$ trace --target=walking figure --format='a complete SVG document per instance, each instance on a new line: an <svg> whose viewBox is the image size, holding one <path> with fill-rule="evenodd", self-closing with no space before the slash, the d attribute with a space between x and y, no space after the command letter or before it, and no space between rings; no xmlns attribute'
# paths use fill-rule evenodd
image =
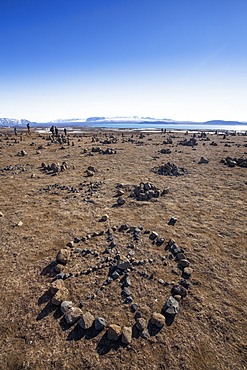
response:
<svg viewBox="0 0 247 370"><path fill-rule="evenodd" d="M30 135L31 134L30 125L28 122L27 127L28 131L28 135Z"/></svg>

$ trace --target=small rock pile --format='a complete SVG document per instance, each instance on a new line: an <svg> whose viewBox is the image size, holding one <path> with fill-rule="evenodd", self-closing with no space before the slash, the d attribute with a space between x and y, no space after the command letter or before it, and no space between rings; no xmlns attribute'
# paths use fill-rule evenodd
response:
<svg viewBox="0 0 247 370"><path fill-rule="evenodd" d="M187 171L185 168L179 167L174 164L171 164L169 161L168 163L157 167L154 167L152 170L153 172L159 174L159 175L172 176L176 176L183 175L188 172Z"/></svg>
<svg viewBox="0 0 247 370"><path fill-rule="evenodd" d="M88 177L90 177L94 176L94 174L98 171L94 168L96 167L90 166L89 166L85 172Z"/></svg>
<svg viewBox="0 0 247 370"><path fill-rule="evenodd" d="M163 195L168 194L169 190L167 189L166 189L161 192L157 187L150 183L149 182L145 183L141 182L139 186L135 187L135 189L131 192L130 197L134 198L139 201L148 201L153 198L157 198L160 196L165 196Z"/></svg>
<svg viewBox="0 0 247 370"><path fill-rule="evenodd" d="M113 148L108 148L105 150L103 150L99 147L92 147L92 148L91 152L94 153L99 153L104 155L107 154L116 154L116 150L112 149Z"/></svg>
<svg viewBox="0 0 247 370"><path fill-rule="evenodd" d="M15 155L18 156L22 157L27 155L27 152L24 150L22 150Z"/></svg>
<svg viewBox="0 0 247 370"><path fill-rule="evenodd" d="M247 168L247 158L244 156L243 156L239 158L233 158L229 156L225 158L227 159L222 159L221 162L222 163L229 166L229 167L233 167L238 166Z"/></svg>
<svg viewBox="0 0 247 370"><path fill-rule="evenodd" d="M187 139L185 139L179 142L178 144L181 145L186 146L190 146L192 147L198 145L197 141L198 140L194 137L190 138L189 140Z"/></svg>
<svg viewBox="0 0 247 370"><path fill-rule="evenodd" d="M170 154L171 152L171 150L169 149L161 149L160 152L162 154Z"/></svg>
<svg viewBox="0 0 247 370"><path fill-rule="evenodd" d="M47 165L47 164L43 162L41 165L42 169L47 172L57 173L62 172L63 172L69 168L68 163L64 161L61 165L58 163L52 163L51 165Z"/></svg>

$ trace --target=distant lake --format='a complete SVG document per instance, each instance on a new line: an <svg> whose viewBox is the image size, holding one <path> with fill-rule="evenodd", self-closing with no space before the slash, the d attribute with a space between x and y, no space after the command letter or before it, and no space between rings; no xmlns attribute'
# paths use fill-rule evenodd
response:
<svg viewBox="0 0 247 370"><path fill-rule="evenodd" d="M121 129L144 130L150 130L165 129L173 131L176 130L180 130L184 131L189 130L195 131L199 130L224 131L228 131L247 132L247 124L238 125L202 124L197 123L191 124L190 122L181 124L149 122L148 123L126 122L78 122L74 123L70 121L62 124L58 122L57 126L60 130L63 126L64 127L71 129L75 132L83 130L83 128L88 127L96 128ZM45 132L49 130L49 128L39 128L37 127L40 132Z"/></svg>
<svg viewBox="0 0 247 370"><path fill-rule="evenodd" d="M125 123L118 123L104 122L98 123L92 122L88 123L87 121L86 126L89 127L100 127L113 128L146 129L150 128L163 129L161 128L175 130L177 129L182 130L220 130L227 131L225 130L236 131L247 131L247 124L241 125L225 125L195 124L187 123L182 124L162 123L159 124L155 123L137 123L133 122L129 123L123 122Z"/></svg>

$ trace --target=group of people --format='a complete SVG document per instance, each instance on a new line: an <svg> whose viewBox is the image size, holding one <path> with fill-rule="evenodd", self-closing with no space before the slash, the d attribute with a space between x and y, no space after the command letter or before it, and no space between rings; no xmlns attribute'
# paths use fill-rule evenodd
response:
<svg viewBox="0 0 247 370"><path fill-rule="evenodd" d="M50 129L51 132L53 137L55 136L57 137L59 136L58 129L56 126L52 125ZM67 133L67 129L65 128L64 128L64 134L66 137Z"/></svg>

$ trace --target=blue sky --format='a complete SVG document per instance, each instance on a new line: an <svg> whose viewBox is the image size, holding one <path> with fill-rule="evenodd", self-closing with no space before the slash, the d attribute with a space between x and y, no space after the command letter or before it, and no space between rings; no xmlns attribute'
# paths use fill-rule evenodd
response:
<svg viewBox="0 0 247 370"><path fill-rule="evenodd" d="M205 121L215 119L247 121L247 0L78 0L0 0L0 117L25 118L32 121L43 122L59 118L84 118L92 116L144 116L182 120Z"/></svg>

